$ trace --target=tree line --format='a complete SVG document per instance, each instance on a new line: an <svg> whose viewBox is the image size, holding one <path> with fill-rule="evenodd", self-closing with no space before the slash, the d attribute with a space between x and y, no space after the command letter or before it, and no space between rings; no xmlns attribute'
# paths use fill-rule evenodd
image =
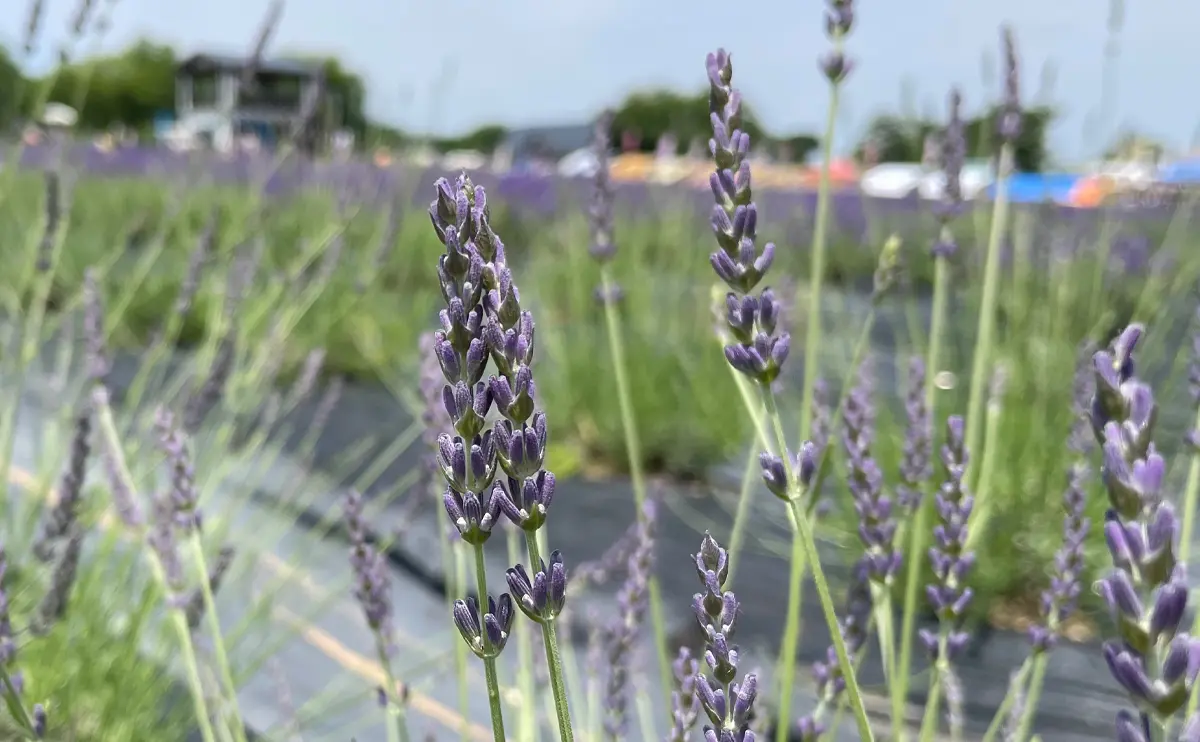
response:
<svg viewBox="0 0 1200 742"><path fill-rule="evenodd" d="M63 103L78 110L80 129L97 131L120 125L149 135L158 116L175 108L175 69L181 60L170 46L142 40L115 54L68 63L43 78L26 78L8 52L0 47L0 129L7 129L31 116L40 99ZM664 134L673 136L679 153L706 143L710 130L707 92L687 94L670 91L650 91L631 94L615 109L610 136L613 147L655 152ZM416 142L417 137L389 125L370 121L365 113L367 92L362 78L333 58L322 58L332 111L323 112L354 133L362 146L400 146ZM883 114L871 120L855 153L860 158L869 151L878 162L920 162L927 136L941 128L942 122ZM821 146L818 137L810 133L775 134L764 130L750 103L743 106L743 123L756 148L762 148L779 161L804 162ZM1053 110L1043 107L1027 111L1015 152L1019 170L1038 172L1046 166L1046 133L1054 118ZM502 144L508 133L504 126L487 125L460 136L422 140L439 151L471 149L490 153ZM965 122L969 157L988 157L993 150L996 110L983 111Z"/></svg>

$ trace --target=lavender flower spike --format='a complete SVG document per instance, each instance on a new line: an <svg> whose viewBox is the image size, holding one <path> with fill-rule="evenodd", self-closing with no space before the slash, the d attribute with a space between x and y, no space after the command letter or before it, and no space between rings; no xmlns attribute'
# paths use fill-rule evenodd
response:
<svg viewBox="0 0 1200 742"><path fill-rule="evenodd" d="M900 466L901 483L897 488L898 504L908 513L914 513L921 501L923 488L932 474L932 416L926 404L924 391L926 372L924 361L917 355L910 360L907 394L905 400L907 423L903 447L903 456Z"/></svg>
<svg viewBox="0 0 1200 742"><path fill-rule="evenodd" d="M376 637L385 656L393 656L395 649L391 588L385 561L383 556L368 539L364 510L364 498L356 491L350 491L342 500L343 517L351 544L350 561L355 581L355 597L362 609L368 625Z"/></svg>
<svg viewBox="0 0 1200 742"><path fill-rule="evenodd" d="M884 493L882 471L873 457L870 449L874 434L874 410L870 399L871 383L868 363L861 367L859 382L847 397L843 417L843 440L849 472L849 487L859 521L859 535L864 547L863 565L869 580L882 586L889 586L901 562L901 554L895 547L894 541L897 527L892 499Z"/></svg>
<svg viewBox="0 0 1200 742"><path fill-rule="evenodd" d="M1092 424L1103 449L1102 477L1112 507L1106 515L1104 531L1115 569L1096 585L1117 624L1118 637L1104 645L1104 655L1111 672L1140 713L1142 731L1166 722L1187 704L1200 669L1200 643L1179 629L1187 608L1188 588L1184 565L1177 562L1175 551L1179 526L1172 506L1163 499L1162 489L1166 468L1152 441L1157 407L1150 387L1136 377L1133 353L1143 331L1140 325L1131 325L1114 340L1111 350L1095 353L1096 392L1092 407ZM1128 738L1133 719L1127 714L1118 717L1118 729Z"/></svg>
<svg viewBox="0 0 1200 742"><path fill-rule="evenodd" d="M961 113L962 95L957 89L952 89L949 95L948 106L949 110L947 124L939 140L939 163L944 179L942 198L934 207L935 214L942 226L939 238L932 251L935 257L951 258L958 248L948 228L948 223L961 214L964 206L961 185L961 172L965 163L966 153L965 128Z"/></svg>
<svg viewBox="0 0 1200 742"><path fill-rule="evenodd" d="M1021 113L1019 67L1013 31L1010 27L1005 27L1002 32L1002 41L1005 73L1004 90L998 127L999 138L1006 144L1012 145L1020 134L1021 128Z"/></svg>
<svg viewBox="0 0 1200 742"><path fill-rule="evenodd" d="M957 626L970 602L973 592L964 582L974 562L974 555L966 550L967 528L974 502L967 490L964 478L968 457L964 439L964 422L962 416L951 416L946 423L947 437L941 456L946 478L934 500L939 523L934 530L934 544L929 551L935 582L926 588L927 596L943 627L946 659L951 659L966 645L968 634L959 630ZM941 658L943 637L928 630L921 630L921 638L932 658Z"/></svg>
<svg viewBox="0 0 1200 742"><path fill-rule="evenodd" d="M741 129L741 95L731 85L732 67L729 55L723 49L706 57L710 87L710 115L713 131L710 149L716 168L710 176L710 186L716 201L712 214L712 226L719 248L710 258L714 271L732 289L726 298L726 325L733 342L724 349L730 366L761 384L768 385L778 376L790 350L790 335L785 332L776 333L780 304L768 287L758 297L751 294L773 263L775 246L768 242L760 253L756 245L757 210L752 200L750 166L747 157L750 147L749 135Z"/></svg>
<svg viewBox="0 0 1200 742"><path fill-rule="evenodd" d="M694 560L704 592L694 595L693 608L706 637L705 659L712 676L701 674L697 681L697 692L701 707L711 723L704 726L705 738L708 742L755 742L755 733L749 729L757 690L757 676L752 673L746 674L740 683L735 682L738 672L739 649L732 642L740 607L735 595L723 589L729 570L728 553L707 533Z"/></svg>
<svg viewBox="0 0 1200 742"><path fill-rule="evenodd" d="M675 684L672 694L672 728L668 738L669 742L685 742L697 722L700 711L700 706L696 688L700 670L700 664L686 647L681 647L672 666Z"/></svg>
<svg viewBox="0 0 1200 742"><path fill-rule="evenodd" d="M657 516L655 503L649 501L644 504L644 518L638 519L636 545L629 557L626 581L618 592L617 599L620 607L618 623L608 632L608 656L609 676L607 681L605 702L606 716L604 727L611 740L625 739L627 731L628 681L631 669L630 662L636 642L641 632L648 603L648 592L654 552L654 528Z"/></svg>
<svg viewBox="0 0 1200 742"><path fill-rule="evenodd" d="M0 683L0 692L11 690L17 697L22 694L24 686L22 674L16 669L15 663L17 651L17 647L9 610L9 602L4 583L7 575L8 567L6 551L0 545L0 665L4 670L11 684L11 688L6 689Z"/></svg>

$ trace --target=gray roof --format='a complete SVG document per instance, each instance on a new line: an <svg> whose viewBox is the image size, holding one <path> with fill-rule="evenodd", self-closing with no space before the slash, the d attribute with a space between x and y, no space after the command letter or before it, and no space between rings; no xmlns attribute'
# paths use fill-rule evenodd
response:
<svg viewBox="0 0 1200 742"><path fill-rule="evenodd" d="M191 73L217 71L241 71L247 64L250 58L242 56L200 53L183 59L178 65L178 70ZM318 73L322 67L321 62L292 60L275 60L263 59L256 65L259 71L270 74L285 74L307 76Z"/></svg>
<svg viewBox="0 0 1200 742"><path fill-rule="evenodd" d="M509 130L505 143L511 146L516 156L528 155L537 150L548 150L550 154L561 156L590 145L593 134L593 124L544 126Z"/></svg>

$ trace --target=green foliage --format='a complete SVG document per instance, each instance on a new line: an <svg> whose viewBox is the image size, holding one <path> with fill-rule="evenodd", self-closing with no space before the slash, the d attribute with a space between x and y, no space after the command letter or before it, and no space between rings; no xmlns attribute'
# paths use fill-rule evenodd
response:
<svg viewBox="0 0 1200 742"><path fill-rule="evenodd" d="M878 162L920 162L923 156L926 138L931 134L941 132L944 122L885 114L872 119L862 143L856 152L860 158L867 142L874 144ZM1037 107L1023 111L1021 132L1017 141L1014 154L1017 170L1025 172L1040 172L1045 168L1047 160L1046 135L1055 113L1047 107ZM967 142L967 156L971 158L989 157L995 146L995 133L999 112L999 108L993 108L984 114L965 121L965 135Z"/></svg>
<svg viewBox="0 0 1200 742"><path fill-rule="evenodd" d="M708 93L704 91L693 95L680 94L672 91L659 90L632 94L615 110L611 128L611 141L618 144L628 133L637 143L637 149L646 152L654 152L659 139L668 132L677 138L678 154L682 154L694 141L706 142L711 135ZM789 152L788 160L802 163L819 144L816 137L804 134L774 139L762 128L751 108L743 104L743 129L750 135L753 146L763 146L779 152L785 149Z"/></svg>
<svg viewBox="0 0 1200 742"><path fill-rule="evenodd" d="M448 152L456 150L475 150L483 153L490 154L503 142L508 132L505 127L498 125L485 125L460 137L441 138L434 140L433 145L439 152Z"/></svg>

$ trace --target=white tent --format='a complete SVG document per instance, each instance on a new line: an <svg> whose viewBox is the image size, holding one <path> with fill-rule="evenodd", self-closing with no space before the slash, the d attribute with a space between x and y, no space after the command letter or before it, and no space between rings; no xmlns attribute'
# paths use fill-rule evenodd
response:
<svg viewBox="0 0 1200 742"><path fill-rule="evenodd" d="M884 163L871 168L862 174L860 180L860 188L863 194L870 197L897 199L911 195L918 187L925 174L924 168L919 163Z"/></svg>

